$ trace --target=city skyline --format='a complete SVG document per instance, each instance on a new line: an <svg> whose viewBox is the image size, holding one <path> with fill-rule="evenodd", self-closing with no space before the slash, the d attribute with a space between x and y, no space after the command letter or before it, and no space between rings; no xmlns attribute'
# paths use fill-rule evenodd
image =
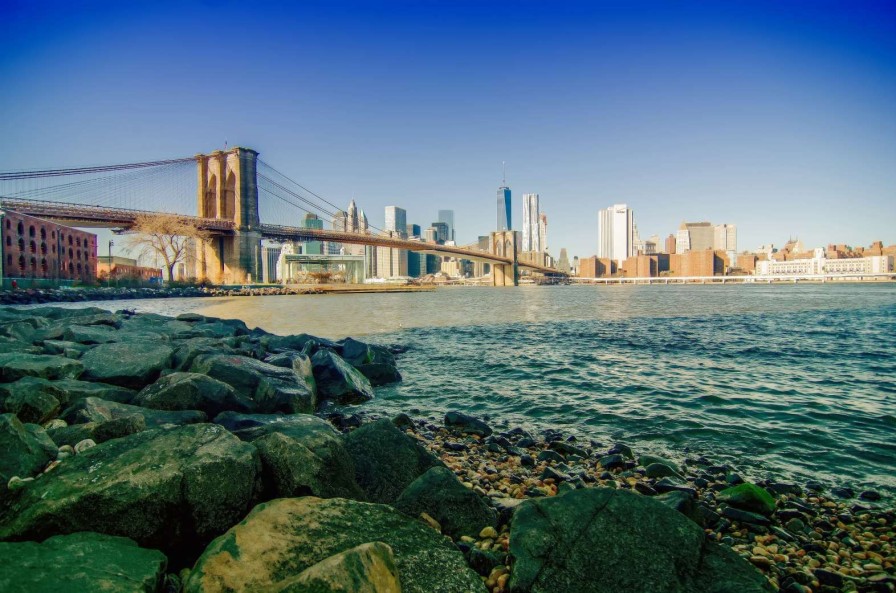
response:
<svg viewBox="0 0 896 593"><path fill-rule="evenodd" d="M627 203L637 210L640 235L666 237L683 220L729 221L737 225L740 251L798 236L810 245L894 243L896 131L891 105L896 104L896 18L891 4L866 2L846 6L767 3L709 6L645 2L630 6L572 3L556 6L522 4L510 15L500 4L463 2L447 5L329 3L321 6L229 6L214 12L200 6L98 4L95 11L64 3L12 3L0 25L0 73L6 82L0 110L13 116L0 119L0 168L5 170L146 160L241 144L255 148L286 173L337 204L354 194L377 218L387 204L406 204L416 222L438 221L438 209L454 209L460 244L494 229L494 195L505 160L511 194L538 193L551 199L552 256L565 247L572 258L597 253L596 212L610 203ZM208 40L194 35L197 29L218 31L220 39L240 39L248 50L222 63L207 62ZM537 40L495 49L492 33L498 24L507 36ZM209 92L223 83L239 89L239 101ZM515 221L523 213L518 198L511 211Z"/></svg>

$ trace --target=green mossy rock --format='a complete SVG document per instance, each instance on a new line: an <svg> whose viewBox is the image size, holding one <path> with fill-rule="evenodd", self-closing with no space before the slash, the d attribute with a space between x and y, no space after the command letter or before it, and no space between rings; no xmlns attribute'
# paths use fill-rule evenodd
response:
<svg viewBox="0 0 896 593"><path fill-rule="evenodd" d="M89 397L77 401L74 405L64 411L61 416L69 425L91 422L99 423L135 415L140 415L144 417L146 426L154 428L169 424L174 425L196 424L206 422L208 417L204 412L196 410L181 410L177 411L155 410L138 406L109 401L94 397Z"/></svg>
<svg viewBox="0 0 896 593"><path fill-rule="evenodd" d="M112 327L105 325L94 325L90 326L78 325L72 325L65 328L63 335L63 340L85 345L92 345L116 342L121 340L123 336Z"/></svg>
<svg viewBox="0 0 896 593"><path fill-rule="evenodd" d="M155 593L159 591L164 578L167 561L165 556L157 550L140 548L130 539L86 532L52 537L42 542L0 542L0 591L8 593Z"/></svg>
<svg viewBox="0 0 896 593"><path fill-rule="evenodd" d="M373 502L390 504L396 501L403 491L427 470L443 464L413 439L395 427L389 419L383 419L362 426L344 436L345 445L354 463L356 480L368 499Z"/></svg>
<svg viewBox="0 0 896 593"><path fill-rule="evenodd" d="M17 476L23 478L32 476L42 470L48 463L56 458L59 449L40 426L32 424L24 424L13 414L2 414L0 418L0 488L5 489L7 483L12 476Z"/></svg>
<svg viewBox="0 0 896 593"><path fill-rule="evenodd" d="M85 367L81 362L60 356L18 353L0 354L0 383L7 383L16 381L24 377L38 377L46 379L54 379L77 378L81 375Z"/></svg>
<svg viewBox="0 0 896 593"><path fill-rule="evenodd" d="M293 580L289 580L276 588L276 593L401 593L400 581L392 549L382 542L373 542L361 545L326 559L306 569Z"/></svg>
<svg viewBox="0 0 896 593"><path fill-rule="evenodd" d="M241 442L218 425L198 424L170 429L151 430L103 443L67 459L53 471L11 494L8 506L0 510L0 541L40 540L53 535L89 531L128 537L145 547L162 549L173 559L193 558L214 537L221 534L245 515L258 492L260 465L256 448Z"/></svg>
<svg viewBox="0 0 896 593"><path fill-rule="evenodd" d="M533 499L521 504L512 517L510 539L510 551L514 567L509 590L520 593L642 593L647 591L659 593L759 593L773 590L764 576L729 549L707 541L701 528L678 512L650 498L627 491L604 488L574 490L559 497Z"/></svg>
<svg viewBox="0 0 896 593"><path fill-rule="evenodd" d="M206 375L196 373L174 372L159 379L139 392L132 403L136 405L152 409L174 411L191 410L201 410L211 418L225 411L248 413L254 410L255 404L252 400L236 393L231 386Z"/></svg>
<svg viewBox="0 0 896 593"><path fill-rule="evenodd" d="M443 467L432 467L408 486L395 503L394 507L414 518L425 512L438 521L444 533L455 539L465 536L476 537L482 529L488 526L496 527L497 513L480 496L462 484L450 469Z"/></svg>
<svg viewBox="0 0 896 593"><path fill-rule="evenodd" d="M199 559L185 584L184 593L218 593L242 591L279 591L281 586L288 585L301 572L332 556L369 542L382 542L392 549L403 593L485 593L485 588L478 575L467 566L461 553L451 542L428 527L387 506L340 499L303 498L278 499L258 506L242 522L211 543Z"/></svg>
<svg viewBox="0 0 896 593"><path fill-rule="evenodd" d="M312 369L317 387L319 400L331 400L340 404L356 404L374 399L374 393L370 381L362 374L334 352L328 349L320 349L311 359Z"/></svg>
<svg viewBox="0 0 896 593"><path fill-rule="evenodd" d="M51 381L37 377L24 377L12 383L0 384L0 406L5 412L14 413L23 422L29 423L42 424L53 418L59 413L62 403L68 400L68 395Z"/></svg>
<svg viewBox="0 0 896 593"><path fill-rule="evenodd" d="M132 389L140 389L156 380L164 369L170 368L174 349L167 344L142 340L103 344L99 345L84 353L80 360L85 369L83 379L113 384Z"/></svg>
<svg viewBox="0 0 896 593"><path fill-rule="evenodd" d="M69 445L74 447L78 443L88 438L98 444L112 439L125 437L146 430L146 423L143 414L134 414L102 422L92 422L48 429L47 433L57 446Z"/></svg>
<svg viewBox="0 0 896 593"><path fill-rule="evenodd" d="M385 347L366 343L346 337L342 344L341 354L343 359L362 373L374 386L387 384L403 380L396 366L395 356Z"/></svg>
<svg viewBox="0 0 896 593"><path fill-rule="evenodd" d="M681 469L679 465L668 459L658 456L646 454L639 456L638 464L646 468L652 465L658 464L663 465L674 471L676 475L680 475Z"/></svg>
<svg viewBox="0 0 896 593"><path fill-rule="evenodd" d="M751 483L744 483L739 485L726 489L718 493L716 497L720 502L725 502L734 507L744 510L761 514L769 518L774 513L776 506L775 499L763 488Z"/></svg>

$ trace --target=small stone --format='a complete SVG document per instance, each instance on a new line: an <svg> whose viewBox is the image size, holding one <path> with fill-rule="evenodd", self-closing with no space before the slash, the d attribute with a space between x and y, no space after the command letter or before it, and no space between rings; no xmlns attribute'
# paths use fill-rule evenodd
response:
<svg viewBox="0 0 896 593"><path fill-rule="evenodd" d="M750 557L750 562L759 568L764 570L768 569L772 566L772 562L769 558L764 556L755 555Z"/></svg>
<svg viewBox="0 0 896 593"><path fill-rule="evenodd" d="M96 443L91 439L84 439L76 444L74 447L74 451L76 454L80 454L88 449L96 446Z"/></svg>
<svg viewBox="0 0 896 593"><path fill-rule="evenodd" d="M822 586L829 586L841 589L844 583L844 579L842 575L836 572L835 572L819 568L813 571L814 576Z"/></svg>
<svg viewBox="0 0 896 593"><path fill-rule="evenodd" d="M29 483L34 481L34 478L30 477L25 478L21 478L17 476L12 476L9 480L7 484L7 489L11 491L19 489L25 486Z"/></svg>
<svg viewBox="0 0 896 593"><path fill-rule="evenodd" d="M838 498L847 499L853 498L855 496L855 492L852 488L844 487L836 487L831 489L831 494L838 497Z"/></svg>
<svg viewBox="0 0 896 593"><path fill-rule="evenodd" d="M881 499L881 495L877 492L872 490L867 490L860 493L859 496L860 499L875 502L873 501L878 501Z"/></svg>
<svg viewBox="0 0 896 593"><path fill-rule="evenodd" d="M425 523L431 527L438 532L441 533L442 529L438 521L425 512L420 512L420 519Z"/></svg>
<svg viewBox="0 0 896 593"><path fill-rule="evenodd" d="M483 539L490 538L492 539L497 538L498 534L495 528L490 526L488 526L480 530L479 537Z"/></svg>
<svg viewBox="0 0 896 593"><path fill-rule="evenodd" d="M625 460L621 454L610 454L599 459L599 463L603 468L608 469L620 468L625 466Z"/></svg>

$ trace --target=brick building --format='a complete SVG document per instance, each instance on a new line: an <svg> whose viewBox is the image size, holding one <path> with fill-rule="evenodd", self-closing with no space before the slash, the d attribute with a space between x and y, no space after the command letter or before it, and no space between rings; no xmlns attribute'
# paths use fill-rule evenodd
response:
<svg viewBox="0 0 896 593"><path fill-rule="evenodd" d="M612 276L617 270L616 262L608 258L600 258L594 256L586 258L579 259L579 267L578 276L584 278L596 278Z"/></svg>
<svg viewBox="0 0 896 593"><path fill-rule="evenodd" d="M708 249L670 255L669 262L669 275L680 277L705 277L719 275L724 275L727 259L724 252Z"/></svg>
<svg viewBox="0 0 896 593"><path fill-rule="evenodd" d="M157 268L139 266L136 259L114 256L111 259L111 273L110 270L110 260L109 256L99 256L97 259L97 278L103 279L122 280L136 280L148 282L155 278L161 280L162 276L161 270Z"/></svg>
<svg viewBox="0 0 896 593"><path fill-rule="evenodd" d="M95 283L97 257L97 242L96 235L49 221L7 210L2 218L3 277L14 279L71 280L89 283Z"/></svg>
<svg viewBox="0 0 896 593"><path fill-rule="evenodd" d="M665 254L645 255L640 255L629 258L623 263L623 269L625 277L630 278L639 278L658 277L660 274L669 270L670 256Z"/></svg>

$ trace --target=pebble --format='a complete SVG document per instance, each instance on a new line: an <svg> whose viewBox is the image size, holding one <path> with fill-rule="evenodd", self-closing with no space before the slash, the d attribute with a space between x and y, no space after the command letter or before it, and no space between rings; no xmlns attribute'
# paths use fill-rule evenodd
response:
<svg viewBox="0 0 896 593"><path fill-rule="evenodd" d="M88 449L96 446L96 443L91 439L84 439L76 444L74 447L74 451L76 454L80 454Z"/></svg>

